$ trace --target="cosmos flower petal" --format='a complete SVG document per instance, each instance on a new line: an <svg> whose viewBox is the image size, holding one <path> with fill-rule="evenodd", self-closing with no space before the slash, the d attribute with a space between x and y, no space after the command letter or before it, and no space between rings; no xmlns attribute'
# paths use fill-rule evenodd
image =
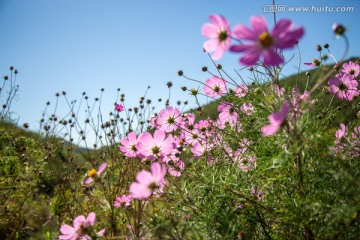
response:
<svg viewBox="0 0 360 240"><path fill-rule="evenodd" d="M97 173L100 175L106 168L107 167L107 163L105 162L100 165Z"/></svg>
<svg viewBox="0 0 360 240"><path fill-rule="evenodd" d="M85 221L86 228L87 227L94 225L94 224L96 220L96 214L94 212L90 212L92 213L89 213Z"/></svg>
<svg viewBox="0 0 360 240"><path fill-rule="evenodd" d="M90 177L89 177L85 180L84 185L88 185L94 181L94 179Z"/></svg>
<svg viewBox="0 0 360 240"><path fill-rule="evenodd" d="M267 126L263 126L261 129L262 134L265 136L269 136L275 134L280 128L280 126L276 125L265 125Z"/></svg>
<svg viewBox="0 0 360 240"><path fill-rule="evenodd" d="M85 223L85 217L83 215L79 215L81 216L77 216L73 221L73 224L74 228L79 229L81 225Z"/></svg>
<svg viewBox="0 0 360 240"><path fill-rule="evenodd" d="M240 44L238 45L234 45L229 48L230 51L235 52L242 52L250 50L255 46L252 44Z"/></svg>
<svg viewBox="0 0 360 240"><path fill-rule="evenodd" d="M216 38L218 35L218 27L212 24L206 23L205 23L202 28L201 31L202 35L203 35L209 38Z"/></svg>
<svg viewBox="0 0 360 240"><path fill-rule="evenodd" d="M239 24L235 26L233 30L233 34L237 39L248 40L253 40L253 41L257 40L258 36L254 34L252 30L251 30L246 26L243 24Z"/></svg>
<svg viewBox="0 0 360 240"><path fill-rule="evenodd" d="M212 56L211 56L213 60L219 60L227 49L228 48L226 48L222 45L220 44L215 50Z"/></svg>
<svg viewBox="0 0 360 240"><path fill-rule="evenodd" d="M63 234L74 234L76 231L77 230L73 227L69 225L65 224L63 224L60 229L60 232Z"/></svg>
<svg viewBox="0 0 360 240"><path fill-rule="evenodd" d="M97 233L97 237L101 237L104 236L105 232L105 228L103 229L98 232Z"/></svg>
<svg viewBox="0 0 360 240"><path fill-rule="evenodd" d="M282 64L284 62L282 58L272 49L268 49L270 50L264 51L263 56L264 57L263 64L267 66L276 66Z"/></svg>
<svg viewBox="0 0 360 240"><path fill-rule="evenodd" d="M240 63L248 66L252 66L255 65L258 60L260 56L260 52L255 49L250 49L250 50L246 52L246 54L242 57L240 59Z"/></svg>
<svg viewBox="0 0 360 240"><path fill-rule="evenodd" d="M250 22L254 30L254 33L258 35L259 34L264 33L262 32L267 32L267 24L265 18L262 16L253 16L250 18Z"/></svg>
<svg viewBox="0 0 360 240"><path fill-rule="evenodd" d="M59 238L61 240L67 240L74 239L75 232L74 234L64 235L60 235Z"/></svg>
<svg viewBox="0 0 360 240"><path fill-rule="evenodd" d="M290 29L292 25L292 22L288 19L281 19L281 20L277 22L277 23L271 32L272 35L279 35L288 31L289 27Z"/></svg>
<svg viewBox="0 0 360 240"><path fill-rule="evenodd" d="M203 47L204 48L206 52L211 52L215 51L219 44L218 45L218 40L216 39L210 39L206 41L205 40Z"/></svg>

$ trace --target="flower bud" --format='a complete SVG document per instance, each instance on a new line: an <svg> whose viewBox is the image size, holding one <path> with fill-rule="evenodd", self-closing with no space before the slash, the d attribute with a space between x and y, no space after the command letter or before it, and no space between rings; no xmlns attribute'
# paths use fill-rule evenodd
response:
<svg viewBox="0 0 360 240"><path fill-rule="evenodd" d="M168 88L171 88L173 85L174 84L170 81L168 82L167 83Z"/></svg>
<svg viewBox="0 0 360 240"><path fill-rule="evenodd" d="M340 36L344 34L346 30L346 29L343 25L335 23L334 23L332 27L333 32L338 36Z"/></svg>
<svg viewBox="0 0 360 240"><path fill-rule="evenodd" d="M313 64L314 62L315 66L320 66L320 61L317 59L313 59Z"/></svg>

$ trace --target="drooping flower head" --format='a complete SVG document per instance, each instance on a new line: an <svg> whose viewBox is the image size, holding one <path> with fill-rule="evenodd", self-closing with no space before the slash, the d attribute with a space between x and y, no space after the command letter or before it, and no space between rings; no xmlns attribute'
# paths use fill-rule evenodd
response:
<svg viewBox="0 0 360 240"><path fill-rule="evenodd" d="M100 177L101 173L104 171L107 166L107 163L105 162L103 163L99 166L98 170L94 169L89 170L87 173L88 178L85 180L84 185L88 185L92 182L98 177Z"/></svg>
<svg viewBox="0 0 360 240"><path fill-rule="evenodd" d="M358 85L358 84L357 80L353 79L351 75L347 74L338 74L334 76L336 77L330 78L330 79L328 83L329 87L329 92L332 94L336 94L337 98L342 99L348 101L352 101L355 96L359 95L360 91L360 90L357 89Z"/></svg>
<svg viewBox="0 0 360 240"><path fill-rule="evenodd" d="M284 103L282 106L281 110L279 112L275 112L270 115L268 117L270 124L262 127L261 130L262 134L265 136L269 136L275 134L280 128L283 122L284 122L289 111L289 103Z"/></svg>
<svg viewBox="0 0 360 240"><path fill-rule="evenodd" d="M90 227L93 226L96 220L96 216L94 212L90 212L92 213L89 213L86 219L83 215L81 215L77 217L73 220L73 226L67 225L68 224L63 224L60 229L61 234L58 239L69 240L67 239L75 240L81 238L79 239L87 240L91 240L91 237L88 235ZM105 229L103 229L96 234L99 238L105 234Z"/></svg>
<svg viewBox="0 0 360 240"><path fill-rule="evenodd" d="M283 63L284 61L282 57L278 54L277 49L282 50L294 47L294 46L302 36L304 33L303 27L298 27L297 29L293 29L293 23L287 19L283 19L278 22L271 32L268 30L265 18L261 16L252 16L250 21L252 29L247 28L244 24L240 24L234 27L233 36L240 40L251 41L247 44L234 45L230 47L230 51L237 52L245 52L244 56L240 58L240 63L249 66L255 65L261 56L264 66L275 66Z"/></svg>
<svg viewBox="0 0 360 240"><path fill-rule="evenodd" d="M231 34L229 25L227 21L223 16L215 15L211 15L209 18L212 23L205 23L201 30L203 36L211 38L204 43L203 47L206 52L214 52L212 56L213 59L216 60L220 59L224 53L229 47L231 40Z"/></svg>
<svg viewBox="0 0 360 240"><path fill-rule="evenodd" d="M206 95L210 97L215 98L221 96L226 92L226 87L225 80L219 78L215 76L211 76L213 77L206 79L205 84L203 87L203 89Z"/></svg>
<svg viewBox="0 0 360 240"><path fill-rule="evenodd" d="M137 175L136 178L137 182L134 182L130 184L129 190L132 198L141 199L147 198L151 196L155 190L159 188L164 182L164 177L166 174L166 166L157 162L153 162L150 168L152 172L149 172L145 170L140 171Z"/></svg>

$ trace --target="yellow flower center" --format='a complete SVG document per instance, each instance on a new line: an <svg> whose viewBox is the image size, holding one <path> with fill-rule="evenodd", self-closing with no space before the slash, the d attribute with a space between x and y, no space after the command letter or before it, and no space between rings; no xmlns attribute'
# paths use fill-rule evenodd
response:
<svg viewBox="0 0 360 240"><path fill-rule="evenodd" d="M259 40L262 46L263 47L265 48L271 46L273 43L273 39L269 33L268 32L264 32L259 35Z"/></svg>
<svg viewBox="0 0 360 240"><path fill-rule="evenodd" d="M97 173L96 169L92 169L88 171L87 174L89 177L94 178L97 174Z"/></svg>

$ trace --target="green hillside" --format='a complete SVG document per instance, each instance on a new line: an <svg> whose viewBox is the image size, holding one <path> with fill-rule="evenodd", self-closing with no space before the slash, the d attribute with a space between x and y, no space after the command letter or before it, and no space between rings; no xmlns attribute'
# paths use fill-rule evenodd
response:
<svg viewBox="0 0 360 240"><path fill-rule="evenodd" d="M334 69L335 64L331 64L318 67L309 68L309 71L291 75L287 77L280 78L280 86L285 88L287 91L291 91L293 88L298 87L302 93L305 89L308 83L307 90L310 91L319 79L325 76ZM329 104L332 100L331 106L340 108L338 109L344 112L341 114L341 118L335 119L335 123L346 122L350 122L357 114L349 109L342 109L346 104L346 102L338 100L336 97L332 99L334 95L329 94L325 88L323 88L327 85L328 79L312 93L312 98L318 98L322 92L326 92L325 97L324 105L319 108L324 110ZM196 119L216 119L218 115L217 109L221 101L225 101L222 97L220 99L213 101L208 104L201 106L201 112L200 109L194 110L190 111L196 114ZM355 62L359 62L359 57L351 57L343 63L351 61ZM256 84L253 84L249 86L250 91L259 88L260 86ZM335 71L330 75L333 76L336 74Z"/></svg>

